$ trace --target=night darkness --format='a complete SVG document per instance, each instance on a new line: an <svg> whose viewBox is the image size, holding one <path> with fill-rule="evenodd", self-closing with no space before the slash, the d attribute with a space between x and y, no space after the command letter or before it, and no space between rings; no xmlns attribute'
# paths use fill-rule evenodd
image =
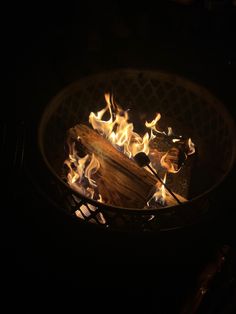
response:
<svg viewBox="0 0 236 314"><path fill-rule="evenodd" d="M16 82L16 110L13 120L8 111L6 115L8 136L16 132L19 125L35 124L43 109L53 96L70 83L86 75L119 68L144 68L159 69L179 74L206 87L223 102L235 120L236 114L236 59L235 36L236 8L232 1L193 1L189 4L180 4L181 1L158 1L156 5L146 3L129 6L125 3L101 2L81 4L80 1L72 4L67 3L48 6L37 4L15 8L15 25L10 26L6 34L9 51L8 58L17 60L15 68L9 68L7 78ZM85 313L84 306L111 313L117 310L124 312L136 313L138 309L143 313L178 313L196 284L200 271L215 255L218 249L226 244L230 246L235 256L236 246L234 199L233 184L235 177L234 170L212 197L217 207L216 214L202 224L189 227L183 230L152 236L112 233L80 225L58 210L45 199L23 171L13 168L17 176L18 188L8 188L11 201L7 208L14 223L12 235L5 245L10 253L14 252L14 275L12 280L12 267L7 272L8 282L24 296L21 300L27 313L34 313L38 305L46 309L46 301L50 300L53 309L65 302L76 306L78 312ZM220 291L216 289L200 313L232 313L225 310L227 305L229 309L233 299L224 295L235 294L235 290ZM3 149L9 148L9 169L14 158L14 144L10 148L8 137ZM236 270L230 265L229 276L236 276ZM222 298L225 303L214 305L217 298ZM228 194L222 204L222 193Z"/></svg>

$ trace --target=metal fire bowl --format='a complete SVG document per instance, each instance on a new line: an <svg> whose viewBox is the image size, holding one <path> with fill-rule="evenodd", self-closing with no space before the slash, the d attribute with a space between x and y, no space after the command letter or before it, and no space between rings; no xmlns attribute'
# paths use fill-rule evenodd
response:
<svg viewBox="0 0 236 314"><path fill-rule="evenodd" d="M233 121L223 104L204 88L184 78L172 74L155 71L148 71L128 69L109 72L87 77L70 85L60 92L49 104L45 109L40 122L38 134L40 151L49 170L53 175L56 201L58 206L77 219L97 224L103 227L124 230L163 230L175 228L192 223L205 213L207 197L224 179L231 169L235 159L235 131ZM66 157L65 146L66 133L68 129L78 123L88 123L89 112L99 110L105 106L104 95L106 91L112 92L118 102L125 108L130 108L131 121L136 121L135 125L141 132L144 121L151 121L157 112L163 114L159 124L165 127L172 126L175 132L192 138L197 148L197 152L194 163L188 195L189 201L183 204L159 209L148 209L122 208L99 203L72 190L61 178L63 163Z"/></svg>

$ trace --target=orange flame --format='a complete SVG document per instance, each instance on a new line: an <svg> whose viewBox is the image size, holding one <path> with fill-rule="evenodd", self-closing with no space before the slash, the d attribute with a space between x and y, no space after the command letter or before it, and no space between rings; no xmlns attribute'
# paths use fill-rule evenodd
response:
<svg viewBox="0 0 236 314"><path fill-rule="evenodd" d="M75 143L68 143L69 147L69 153L70 151L69 158L64 163L68 166L69 170L67 176L68 184L72 187L77 191L91 198L94 198L95 190L94 192L94 187L96 187L96 181L92 178L98 170L100 166L100 164L96 157L92 153L92 157L88 154L83 157L78 157L75 147ZM88 182L86 182L87 187L85 187L84 181L86 178ZM101 199L101 195L98 195L98 198Z"/></svg>
<svg viewBox="0 0 236 314"><path fill-rule="evenodd" d="M195 145L192 141L190 137L188 140L188 146L189 150L187 154L190 155L194 154L195 152Z"/></svg>
<svg viewBox="0 0 236 314"><path fill-rule="evenodd" d="M151 199L149 200L148 205L153 200L154 200L163 206L165 206L166 200L166 192L167 192L164 185L166 182L167 177L167 173L166 172L162 181L165 183L160 185L159 181L157 182L156 187L156 191L153 195Z"/></svg>
<svg viewBox="0 0 236 314"><path fill-rule="evenodd" d="M173 132L171 127L168 127L168 132L160 131L157 126L161 117L161 113L156 113L156 117L150 122L145 121L145 125L149 132L147 132L142 136L135 132L133 123L129 122L129 117L128 110L124 110L114 102L113 96L108 93L105 93L106 106L96 113L91 112L89 116L89 122L96 131L110 141L111 144L130 158L132 158L140 152L144 152L148 156L150 152L150 142L156 138L156 133L161 133L167 136L173 136ZM75 142L69 144L69 157L65 162L69 169L67 176L68 184L77 191L85 195L98 201L102 202L102 197L97 191L96 174L99 170L100 164L98 160L94 154L82 157L79 157L75 148ZM166 188L158 182L156 188L156 193L152 196L151 200L154 199L160 203L164 204L166 197ZM178 172L171 160L166 161L167 153L169 152L165 152L160 161L161 166L169 172L174 173ZM193 154L195 151L195 146L189 137L188 142L188 150L187 155ZM95 210L93 207L88 209L84 207L76 215L87 215L89 210ZM177 138L173 138L171 142L175 143L181 140ZM164 184L166 181L167 173L166 173L163 180ZM103 116L109 116L105 119ZM154 167L151 163L150 167ZM99 219L104 219L100 217Z"/></svg>
<svg viewBox="0 0 236 314"><path fill-rule="evenodd" d="M166 153L162 156L162 157L160 161L161 166L166 169L169 173L177 173L179 172L181 168L177 167L175 163L170 159L172 158L168 158L169 156L169 152L168 152Z"/></svg>
<svg viewBox="0 0 236 314"><path fill-rule="evenodd" d="M89 121L93 128L110 141L114 146L120 150L130 158L136 155L137 153L142 152L149 154L149 143L152 138L150 137L147 131L142 138L138 133L134 132L134 127L133 123L128 122L129 119L128 110L125 111L120 107L118 105L114 106L113 101L111 101L110 95L108 92L105 96L106 103L106 107L97 113L91 112L89 116ZM103 116L108 111L110 116L108 120L102 120Z"/></svg>

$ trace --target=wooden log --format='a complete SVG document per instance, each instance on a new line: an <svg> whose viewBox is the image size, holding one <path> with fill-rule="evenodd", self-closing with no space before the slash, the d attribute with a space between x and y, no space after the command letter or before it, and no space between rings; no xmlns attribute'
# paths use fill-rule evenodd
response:
<svg viewBox="0 0 236 314"><path fill-rule="evenodd" d="M156 179L152 174L137 165L135 161L132 160L112 146L112 144L92 129L85 125L79 124L69 130L69 136L76 141L79 135L80 141L84 148L86 153L92 154L93 153L100 163L100 166L96 174L96 180L98 188L98 191L101 195L104 202L110 205L133 208L143 208L151 197L155 191Z"/></svg>

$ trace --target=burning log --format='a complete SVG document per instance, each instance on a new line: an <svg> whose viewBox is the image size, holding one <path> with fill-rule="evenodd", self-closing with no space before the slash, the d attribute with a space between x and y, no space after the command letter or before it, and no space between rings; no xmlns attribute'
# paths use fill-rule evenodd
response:
<svg viewBox="0 0 236 314"><path fill-rule="evenodd" d="M156 118L150 122L146 121L145 126L152 131L146 133L142 136L135 132L133 123L129 122L128 110L124 110L119 106L114 103L113 97L108 93L105 93L106 107L96 113L91 112L89 116L89 122L95 131L84 125L77 125L69 130L69 136L68 140L69 150L69 158L65 162L69 169L67 176L68 183L76 190L86 196L105 203L116 206L142 208L149 206L150 202L154 200L162 206L170 206L183 203L186 199L173 192L172 189L183 196L187 196L180 191L176 191L175 185L170 186L164 182L161 178L168 173L173 174L177 173L189 155L194 153L195 149L191 139L184 139L180 135L177 139L173 133L172 129L168 127L168 134L158 131L156 125L161 116L157 113ZM145 155L148 159L148 164L138 164L134 160L139 154ZM163 142L168 148L160 151L156 146ZM111 117L107 120L103 120L104 113ZM159 142L158 137L160 133L164 140Z"/></svg>
<svg viewBox="0 0 236 314"><path fill-rule="evenodd" d="M154 207L172 206L178 204L175 198L167 191L165 195L165 200L159 203L155 202L155 196L157 181L155 177L149 172L143 168L139 167L136 162L132 160L112 146L112 144L102 136L95 131L85 125L81 124L70 129L68 133L69 141L75 142L79 140L80 142L77 148L80 154L94 154L100 166L95 175L95 179L98 189L98 193L101 194L103 201L108 204L116 206L140 208L144 208L154 194L153 201L149 204L154 203ZM187 201L187 199L176 193L174 193L181 203Z"/></svg>
<svg viewBox="0 0 236 314"><path fill-rule="evenodd" d="M114 148L110 142L93 130L85 125L79 124L69 130L69 137L74 141L79 139L83 147L86 154L94 154L100 165L99 169L96 173L96 182L98 187L98 191L101 195L104 202L111 205L124 207L143 208L155 192L156 178L150 173L144 169L139 167L134 161L130 159L121 152Z"/></svg>

